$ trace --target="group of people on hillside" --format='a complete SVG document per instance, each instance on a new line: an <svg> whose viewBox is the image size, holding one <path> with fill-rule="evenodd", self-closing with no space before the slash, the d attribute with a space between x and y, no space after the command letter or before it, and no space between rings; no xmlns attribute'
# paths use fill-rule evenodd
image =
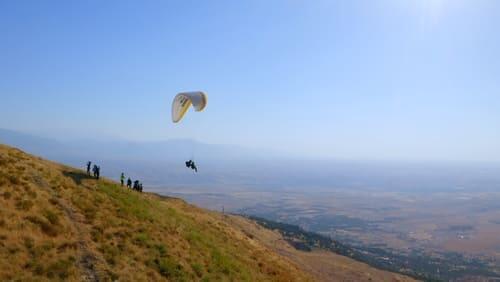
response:
<svg viewBox="0 0 500 282"><path fill-rule="evenodd" d="M93 167L92 166L92 162L88 161L86 165L87 171L87 175L90 176L91 174L91 167L94 178L99 179L100 175L100 166L97 166L95 163ZM138 180L132 181L130 177L127 180L126 184L129 189L132 189L136 191L141 192L143 191L143 184ZM120 182L122 187L124 186L125 182L125 174L122 172L120 176Z"/></svg>
<svg viewBox="0 0 500 282"><path fill-rule="evenodd" d="M130 177L127 180L127 187L136 191L141 192L143 191L143 186L141 182L138 181L140 180L135 180L133 183ZM120 178L121 186L124 186L125 178L125 176L123 172L122 171Z"/></svg>
<svg viewBox="0 0 500 282"><path fill-rule="evenodd" d="M97 166L95 163L94 166L92 168L93 177L97 179L99 179L100 175L100 166ZM87 174L90 176L91 169L92 163L93 162L89 161L87 163Z"/></svg>

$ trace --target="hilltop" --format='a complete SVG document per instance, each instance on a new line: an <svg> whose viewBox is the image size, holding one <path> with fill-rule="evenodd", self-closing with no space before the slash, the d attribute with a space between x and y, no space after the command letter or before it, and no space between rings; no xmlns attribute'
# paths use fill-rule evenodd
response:
<svg viewBox="0 0 500 282"><path fill-rule="evenodd" d="M198 208L179 199L131 191L108 179L95 180L87 176L83 171L32 156L14 148L0 145L0 280L33 280L108 281L118 279L124 281L156 281L160 280L181 281L306 281L334 279L347 281L370 280L410 280L406 277L375 269L366 265L338 255L315 252L308 253L296 250L280 237L279 233L259 227L255 222L239 216L227 215Z"/></svg>

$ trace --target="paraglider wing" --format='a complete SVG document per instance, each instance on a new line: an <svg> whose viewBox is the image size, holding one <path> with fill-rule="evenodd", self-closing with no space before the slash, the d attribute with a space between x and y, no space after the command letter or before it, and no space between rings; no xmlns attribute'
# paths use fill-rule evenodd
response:
<svg viewBox="0 0 500 282"><path fill-rule="evenodd" d="M205 107L207 103L207 98L205 93L200 91L195 92L185 92L177 94L172 104L172 121L175 123L179 122L183 117L191 105L195 108L196 111L202 111Z"/></svg>

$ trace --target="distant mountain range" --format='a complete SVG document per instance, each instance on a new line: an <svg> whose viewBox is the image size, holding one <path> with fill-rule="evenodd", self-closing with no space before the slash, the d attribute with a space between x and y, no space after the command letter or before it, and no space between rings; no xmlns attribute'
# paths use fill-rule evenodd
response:
<svg viewBox="0 0 500 282"><path fill-rule="evenodd" d="M207 144L188 139L183 140L177 139L158 142L102 141L79 140L75 141L62 141L4 129L0 129L0 143L7 144L49 159L82 168L88 160L101 165L103 175L116 179L123 172L132 177L140 179L150 186L192 186L236 188L241 187L252 190L289 188L301 191L315 189L345 189L368 190L433 192L455 190L494 191L499 189L500 177L500 165L485 164L383 162L339 161L319 161L292 159L284 154L230 145ZM198 165L199 171L193 178L193 172L184 166L184 161L193 158Z"/></svg>
<svg viewBox="0 0 500 282"><path fill-rule="evenodd" d="M173 139L164 141L150 142L136 142L120 140L108 141L83 140L69 141L61 141L54 139L44 138L33 135L5 129L0 129L0 143L7 144L42 156L61 161L65 161L77 159L114 160L127 161L146 161L177 162L186 160L190 158L198 158L208 161L222 161L263 160L278 157L278 154L269 151L246 148L234 145L208 144L189 139Z"/></svg>
<svg viewBox="0 0 500 282"><path fill-rule="evenodd" d="M188 139L175 139L157 142L136 142L120 140L108 141L84 140L63 141L5 129L0 129L0 144L6 144L49 159L82 168L88 160L101 166L103 175L116 179L123 172L135 179L140 179L149 185L216 185L229 182L234 185L253 177L256 173L251 172L252 176L248 176L246 171L278 159L282 159L286 157L269 151L241 147L234 145L207 144ZM198 165L199 171L196 177L192 177L193 172L184 166L184 162L190 159L194 159ZM240 165L245 162L245 166Z"/></svg>

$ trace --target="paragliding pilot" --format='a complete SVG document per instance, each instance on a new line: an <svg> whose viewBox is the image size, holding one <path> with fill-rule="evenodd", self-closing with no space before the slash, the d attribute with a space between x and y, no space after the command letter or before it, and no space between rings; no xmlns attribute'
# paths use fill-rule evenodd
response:
<svg viewBox="0 0 500 282"><path fill-rule="evenodd" d="M192 106L196 112L201 112L206 107L207 103L207 97L205 93L201 91L195 91L193 92L186 92L178 93L175 97L172 103L172 122L177 123L181 121L188 110ZM186 167L190 168L196 172L197 172L197 168L193 160L190 160L185 162Z"/></svg>
<svg viewBox="0 0 500 282"><path fill-rule="evenodd" d="M194 162L195 161L190 160L185 162L186 166L187 167L192 169L196 171L194 172L197 172L197 168Z"/></svg>

